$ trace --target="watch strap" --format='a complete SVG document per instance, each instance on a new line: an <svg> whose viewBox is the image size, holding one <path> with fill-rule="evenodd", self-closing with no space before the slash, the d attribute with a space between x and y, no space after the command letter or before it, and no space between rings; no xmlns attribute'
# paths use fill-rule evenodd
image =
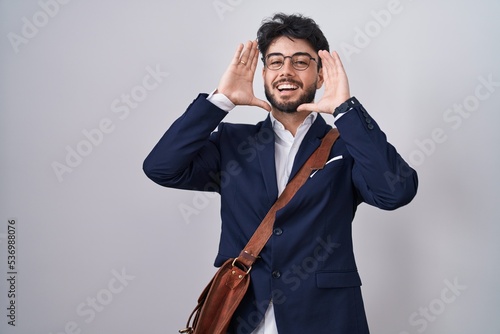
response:
<svg viewBox="0 0 500 334"><path fill-rule="evenodd" d="M345 113L353 108L358 105L360 105L359 101L353 96L343 103L336 108L333 114L334 117L336 117L341 114Z"/></svg>

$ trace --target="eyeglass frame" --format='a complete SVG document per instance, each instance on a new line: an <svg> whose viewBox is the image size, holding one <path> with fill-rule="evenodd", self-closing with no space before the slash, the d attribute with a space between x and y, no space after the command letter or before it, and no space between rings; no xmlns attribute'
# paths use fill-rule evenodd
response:
<svg viewBox="0 0 500 334"><path fill-rule="evenodd" d="M301 56L299 55L307 56L312 60L316 62L318 66L319 69L321 66L317 59L311 56L309 53L305 52L297 52L290 56L286 56L281 53L277 52L275 53L271 53L266 56L261 58L266 68L273 71L277 71L283 68L286 58L290 58L292 66L295 70L302 71L304 71L308 69L310 65L310 61L307 67L303 69L297 69L294 64L293 59L294 56ZM281 56L283 57L283 61L282 65L278 68L274 69L269 68L268 62L267 61L270 56Z"/></svg>

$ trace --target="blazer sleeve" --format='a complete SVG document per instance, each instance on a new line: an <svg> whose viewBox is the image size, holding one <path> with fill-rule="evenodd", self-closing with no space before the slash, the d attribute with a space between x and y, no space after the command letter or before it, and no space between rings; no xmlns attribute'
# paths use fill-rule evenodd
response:
<svg viewBox="0 0 500 334"><path fill-rule="evenodd" d="M409 203L416 195L418 184L418 179L416 171L410 167L387 140L386 136L362 105L357 105L335 122L341 136L345 142L348 151L354 159L352 174L353 182L362 200L369 204L385 210L393 210Z"/></svg>
<svg viewBox="0 0 500 334"><path fill-rule="evenodd" d="M214 177L220 169L219 132L215 130L227 113L206 100L207 94L200 94L190 105L184 114L173 123L146 158L143 164L143 169L146 175L157 184L168 187L191 190L201 190L220 191Z"/></svg>

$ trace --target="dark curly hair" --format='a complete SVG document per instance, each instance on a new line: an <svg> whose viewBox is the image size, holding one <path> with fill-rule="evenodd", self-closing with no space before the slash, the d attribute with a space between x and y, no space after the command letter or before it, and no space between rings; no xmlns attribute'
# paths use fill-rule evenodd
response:
<svg viewBox="0 0 500 334"><path fill-rule="evenodd" d="M271 43L278 37L285 36L291 39L302 39L307 40L317 53L320 50L325 50L329 51L329 44L322 31L313 19L297 14L288 15L283 13L277 13L271 18L263 19L262 24L257 33L258 47L263 57L262 60L264 63L264 57ZM318 62L318 68L322 67L320 58Z"/></svg>

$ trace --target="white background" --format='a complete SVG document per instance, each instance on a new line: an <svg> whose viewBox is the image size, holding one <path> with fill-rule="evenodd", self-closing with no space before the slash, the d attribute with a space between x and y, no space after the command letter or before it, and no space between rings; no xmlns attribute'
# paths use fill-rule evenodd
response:
<svg viewBox="0 0 500 334"><path fill-rule="evenodd" d="M362 279L366 310L372 333L393 334L433 333L438 334L500 333L500 267L499 187L500 61L500 2L495 0L467 1L394 0L360 1L252 1L248 0L164 1L73 1L62 5L54 0L18 1L0 0L0 307L0 333L37 333L176 333L182 326L213 271L219 231L219 198L195 193L163 188L146 179L141 163L163 133L199 93L214 90L238 43L254 38L262 19L278 11L302 13L315 19L343 59L352 90L384 130L389 140L419 172L420 188L412 204L390 213L361 204L354 225L355 250ZM16 219L16 327L8 325L7 226L9 219ZM266 117L266 111L242 107L233 111L225 121L254 123ZM149 71L161 71L153 90L140 88ZM103 121L108 133L95 136L93 145L83 133L98 128ZM137 99L127 115L122 97L133 93ZM79 149L86 155L67 164L68 152ZM255 84L257 96L264 98L259 66ZM465 104L468 109L461 116L452 109ZM67 166L63 173L54 171L54 166ZM181 209L191 208L191 215L182 215ZM459 285L457 290L449 289L448 284Z"/></svg>

